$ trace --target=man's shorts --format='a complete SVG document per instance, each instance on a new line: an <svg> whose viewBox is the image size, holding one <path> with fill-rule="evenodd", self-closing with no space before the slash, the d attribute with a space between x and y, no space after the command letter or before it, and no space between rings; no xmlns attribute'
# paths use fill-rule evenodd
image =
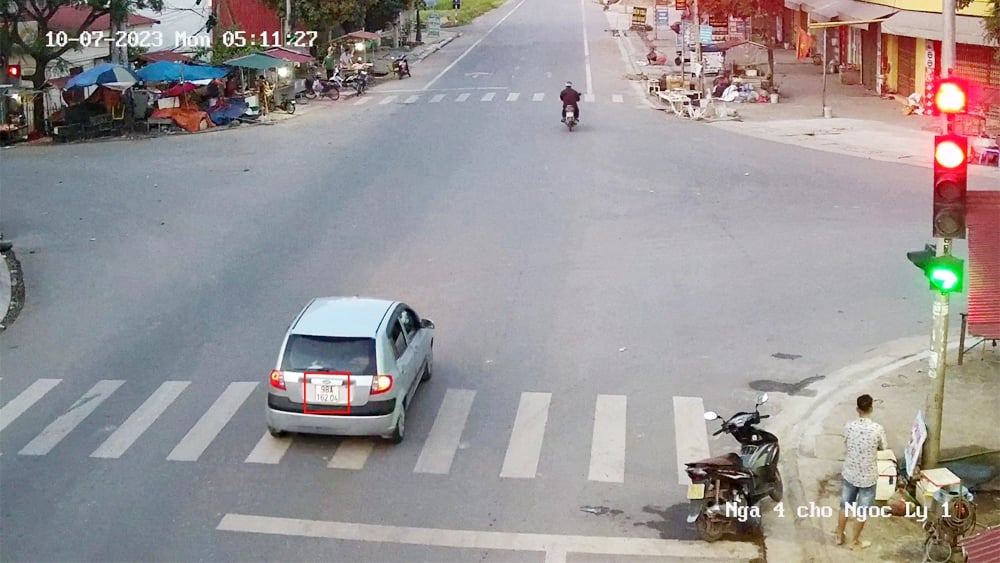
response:
<svg viewBox="0 0 1000 563"><path fill-rule="evenodd" d="M847 504L854 503L857 508L875 506L876 484L869 487L857 487L846 480L842 478L842 488L841 509L845 508Z"/></svg>

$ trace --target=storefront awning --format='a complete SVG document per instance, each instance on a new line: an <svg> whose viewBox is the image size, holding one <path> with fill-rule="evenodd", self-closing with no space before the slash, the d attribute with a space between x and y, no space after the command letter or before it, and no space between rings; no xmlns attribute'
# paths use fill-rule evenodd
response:
<svg viewBox="0 0 1000 563"><path fill-rule="evenodd" d="M883 33L907 37L913 37L929 39L938 41L942 41L942 14L936 13L901 11L882 24ZM957 16L955 30L957 43L986 46L991 46L984 38L983 18L964 16Z"/></svg>
<svg viewBox="0 0 1000 563"><path fill-rule="evenodd" d="M885 17L897 11L893 8L852 0L807 0L811 3L802 3L802 9L807 11L817 19L822 20L837 18L844 21L877 20ZM868 26L864 25L860 27L866 28Z"/></svg>

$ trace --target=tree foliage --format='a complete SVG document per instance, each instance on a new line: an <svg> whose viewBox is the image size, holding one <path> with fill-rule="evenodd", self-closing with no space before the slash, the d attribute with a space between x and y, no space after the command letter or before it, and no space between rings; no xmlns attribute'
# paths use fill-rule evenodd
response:
<svg viewBox="0 0 1000 563"><path fill-rule="evenodd" d="M765 15L780 15L784 6L783 0L700 0L698 4L699 15L707 15L719 17L726 17L747 18Z"/></svg>
<svg viewBox="0 0 1000 563"><path fill-rule="evenodd" d="M290 20L296 26L319 32L323 38L329 30L346 22L363 20L368 0L292 0L291 4L292 12ZM285 0L265 0L265 4L277 10L278 16L285 19Z"/></svg>

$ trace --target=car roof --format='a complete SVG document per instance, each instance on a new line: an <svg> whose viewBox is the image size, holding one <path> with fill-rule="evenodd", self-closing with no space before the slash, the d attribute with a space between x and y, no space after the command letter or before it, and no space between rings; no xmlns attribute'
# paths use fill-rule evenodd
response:
<svg viewBox="0 0 1000 563"><path fill-rule="evenodd" d="M292 326L290 332L296 334L319 336L352 337L374 337L387 312L395 305L394 301L380 299L357 297L323 297L312 300Z"/></svg>

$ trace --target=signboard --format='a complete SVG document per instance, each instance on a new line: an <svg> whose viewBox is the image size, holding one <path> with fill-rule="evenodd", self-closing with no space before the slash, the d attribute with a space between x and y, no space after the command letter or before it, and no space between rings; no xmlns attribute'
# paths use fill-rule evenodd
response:
<svg viewBox="0 0 1000 563"><path fill-rule="evenodd" d="M675 0L675 9L682 12L687 9L688 5L687 4L687 0Z"/></svg>
<svg viewBox="0 0 1000 563"><path fill-rule="evenodd" d="M424 4L427 10L432 10L436 7L437 1L438 0L424 0Z"/></svg>
<svg viewBox="0 0 1000 563"><path fill-rule="evenodd" d="M657 27L669 27L669 13L667 9L663 8L657 8L655 14Z"/></svg>
<svg viewBox="0 0 1000 563"><path fill-rule="evenodd" d="M708 44L712 43L713 31L714 28L710 25L700 25L700 44Z"/></svg>
<svg viewBox="0 0 1000 563"><path fill-rule="evenodd" d="M927 437L927 432L922 411L918 411L917 416L911 429L911 436L910 441L905 451L905 457L906 471L908 476L913 477L915 468L921 454L923 445Z"/></svg>
<svg viewBox="0 0 1000 563"><path fill-rule="evenodd" d="M634 7L632 14L632 25L638 25L642 26L646 25L647 15L647 9L644 7Z"/></svg>
<svg viewBox="0 0 1000 563"><path fill-rule="evenodd" d="M440 35L441 23L441 14L432 13L427 15L427 35L431 37L436 37Z"/></svg>

